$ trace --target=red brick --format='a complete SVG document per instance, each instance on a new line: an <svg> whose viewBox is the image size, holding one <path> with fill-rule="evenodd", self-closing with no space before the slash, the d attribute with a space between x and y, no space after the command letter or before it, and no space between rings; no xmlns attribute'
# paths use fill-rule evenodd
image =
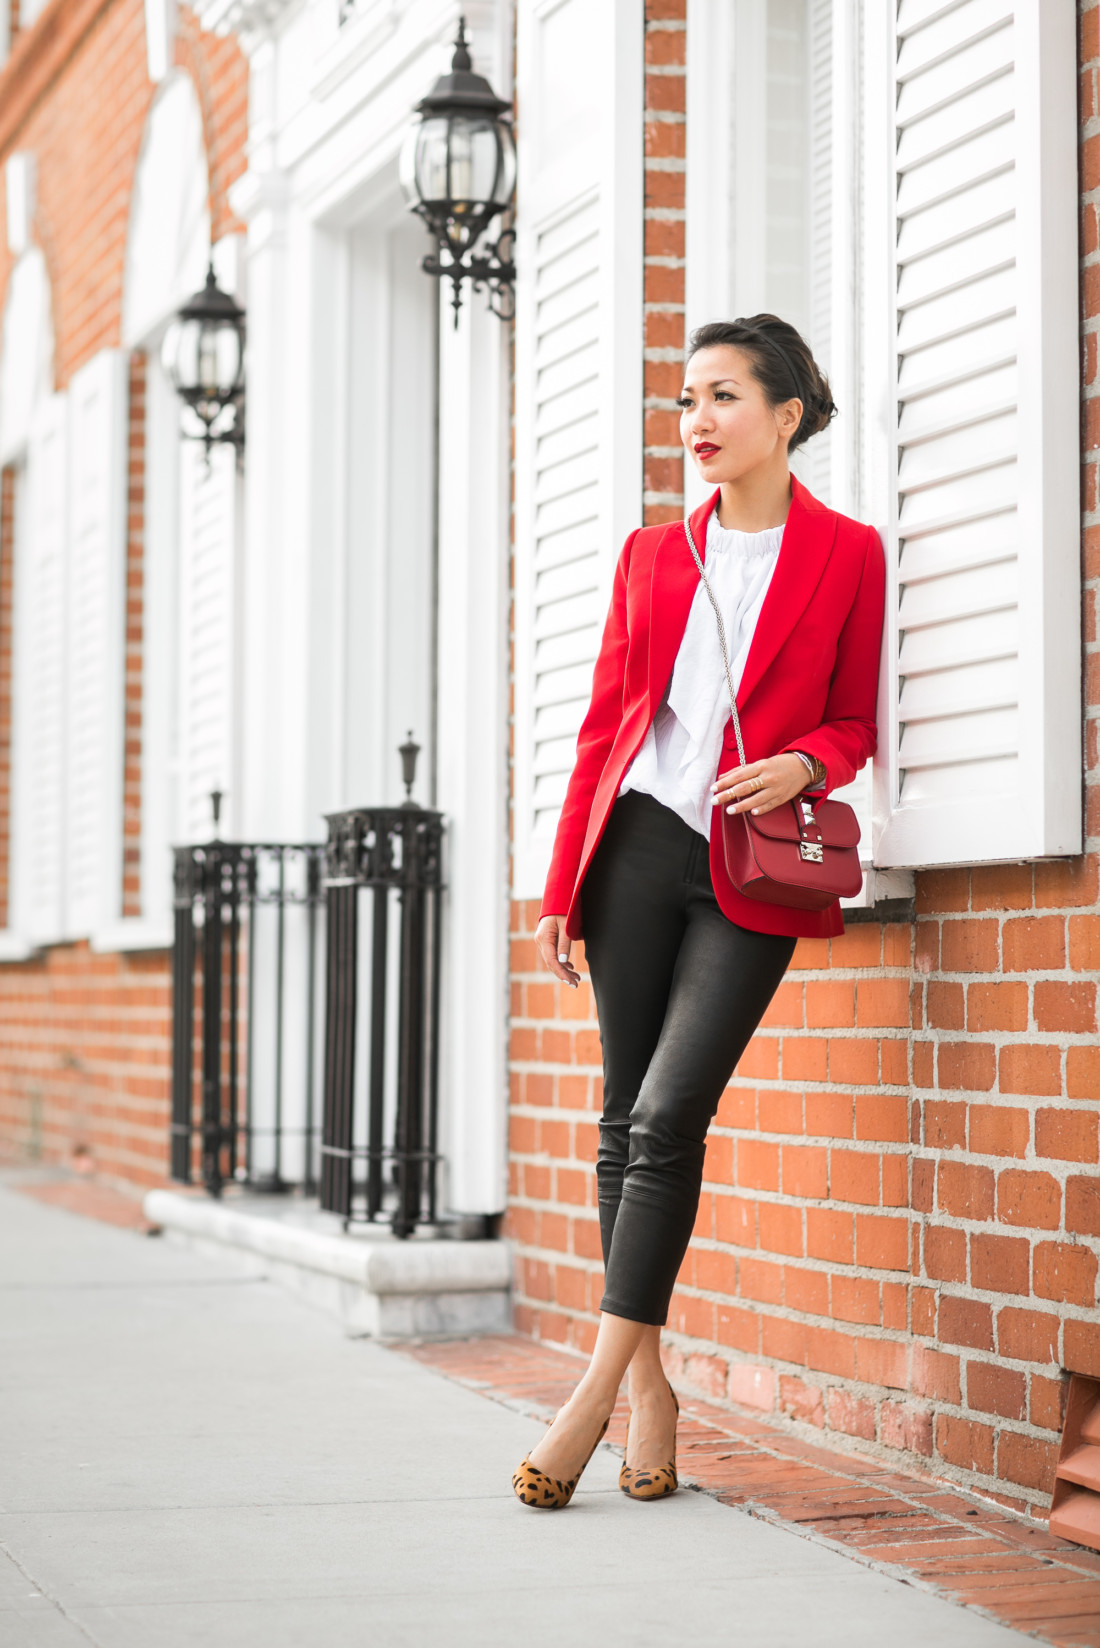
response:
<svg viewBox="0 0 1100 1648"><path fill-rule="evenodd" d="M1058 1229L1061 1217L1061 1190L1057 1181L1048 1173L1015 1169L1006 1169L1000 1173L997 1182L997 1216L1000 1223L1043 1229Z"/></svg>
<svg viewBox="0 0 1100 1648"><path fill-rule="evenodd" d="M966 1147L966 1131L967 1107L964 1103L929 1099L924 1105L925 1141L927 1147L940 1150Z"/></svg>
<svg viewBox="0 0 1100 1648"><path fill-rule="evenodd" d="M860 1339L856 1342L858 1379L867 1384L895 1389L905 1389L908 1382L908 1344L896 1340L878 1339Z"/></svg>
<svg viewBox="0 0 1100 1648"><path fill-rule="evenodd" d="M1001 1430L997 1448L997 1474L1002 1479L1049 1494L1053 1488L1058 1452L1057 1446L1014 1432Z"/></svg>
<svg viewBox="0 0 1100 1648"><path fill-rule="evenodd" d="M857 1263L862 1266L899 1270L909 1270L909 1251L908 1222L903 1218L858 1214L856 1218L856 1243Z"/></svg>
<svg viewBox="0 0 1100 1648"><path fill-rule="evenodd" d="M943 972L992 972L998 969L999 922L993 919L972 919L947 921L942 926L940 965Z"/></svg>
<svg viewBox="0 0 1100 1648"><path fill-rule="evenodd" d="M928 1347L917 1345L912 1348L910 1359L910 1388L915 1395L956 1404L961 1400L961 1370L959 1357Z"/></svg>
<svg viewBox="0 0 1100 1648"><path fill-rule="evenodd" d="M966 1023L970 1033L983 1034L999 1031L1025 1031L1028 1027L1028 986L1022 982L1008 982L1000 983L984 981L967 986Z"/></svg>
<svg viewBox="0 0 1100 1648"><path fill-rule="evenodd" d="M1067 1320L1065 1324L1063 1362L1067 1370L1100 1379L1100 1324L1090 1321Z"/></svg>
<svg viewBox="0 0 1100 1648"><path fill-rule="evenodd" d="M992 1350L993 1344L991 1306L977 1301L951 1296L941 1296L939 1311L939 1337L944 1344L962 1345L979 1350Z"/></svg>
<svg viewBox="0 0 1100 1648"><path fill-rule="evenodd" d="M761 1021L763 1025L770 1027L785 1027L802 1028L804 1024L803 1003L803 986L800 982L788 980L780 984Z"/></svg>
<svg viewBox="0 0 1100 1648"><path fill-rule="evenodd" d="M866 923L850 927L842 934L838 935L829 942L829 965L834 968L879 968L883 963L881 930L876 924ZM903 962L889 965L908 966L908 955Z"/></svg>
<svg viewBox="0 0 1100 1648"><path fill-rule="evenodd" d="M685 109L685 77L676 75L657 75L647 74L645 78L645 106L647 111L651 110L683 113Z"/></svg>
<svg viewBox="0 0 1100 1648"><path fill-rule="evenodd" d="M983 1290L1026 1296L1029 1291L1030 1245L1027 1239L980 1233L973 1233L970 1238L970 1269L972 1286Z"/></svg>
<svg viewBox="0 0 1100 1648"><path fill-rule="evenodd" d="M815 1199L822 1199L830 1194L828 1163L828 1153L824 1147L784 1145L781 1151L782 1188L784 1195Z"/></svg>
<svg viewBox="0 0 1100 1648"><path fill-rule="evenodd" d="M787 1309L814 1315L825 1316L829 1315L829 1276L822 1271L802 1269L794 1266L786 1266L784 1272L784 1302Z"/></svg>
<svg viewBox="0 0 1100 1648"><path fill-rule="evenodd" d="M1100 1177L1093 1175L1067 1177L1065 1189L1066 1206L1065 1215L1065 1229L1072 1234L1100 1236Z"/></svg>
<svg viewBox="0 0 1100 1648"><path fill-rule="evenodd" d="M763 1090L757 1095L759 1129L763 1132L776 1133L801 1134L803 1130L803 1113L802 1097L800 1093L780 1090Z"/></svg>
<svg viewBox="0 0 1100 1648"><path fill-rule="evenodd" d="M831 1429L868 1441L874 1441L876 1434L876 1415L875 1404L868 1399L859 1397L841 1388L833 1387L827 1393L828 1422Z"/></svg>
<svg viewBox="0 0 1100 1648"><path fill-rule="evenodd" d="M1073 1099L1085 1099L1095 1101L1100 1093L1100 1047L1072 1047L1067 1050L1066 1063L1066 1097Z"/></svg>
<svg viewBox="0 0 1100 1648"><path fill-rule="evenodd" d="M918 914L966 911L969 905L969 873L964 869L938 869L918 872L916 879L916 890L915 901Z"/></svg>
<svg viewBox="0 0 1100 1648"><path fill-rule="evenodd" d="M994 1454L993 1443L994 1433L990 1426L940 1413L936 1421L936 1447L946 1462L964 1470L973 1470L985 1475L992 1475Z"/></svg>
<svg viewBox="0 0 1100 1648"><path fill-rule="evenodd" d="M1034 1006L1037 1028L1042 1032L1090 1033L1096 1031L1096 986L1090 983L1069 984L1056 981L1038 981L1034 988Z"/></svg>
<svg viewBox="0 0 1100 1648"><path fill-rule="evenodd" d="M743 1138L738 1141L737 1158L737 1183L748 1188L777 1191L779 1187L779 1146L763 1141Z"/></svg>
<svg viewBox="0 0 1100 1648"><path fill-rule="evenodd" d="M934 1044L930 1042L914 1041L912 1045L912 1077L914 1086L918 1088L931 1088L934 1084Z"/></svg>
<svg viewBox="0 0 1100 1648"><path fill-rule="evenodd" d="M935 1190L935 1163L921 1157L912 1163L912 1188L910 1204L916 1213L932 1213L932 1197ZM886 1174L886 1163L893 1157L885 1157L882 1169Z"/></svg>
<svg viewBox="0 0 1100 1648"><path fill-rule="evenodd" d="M718 1343L726 1345L752 1355L759 1354L760 1334L760 1319L756 1313L730 1305L718 1304L716 1311L716 1339Z"/></svg>
<svg viewBox="0 0 1100 1648"><path fill-rule="evenodd" d="M937 1054L937 1071L939 1087L949 1090L988 1091L993 1087L996 1076L996 1054L992 1047L983 1043L960 1042L956 1043L940 1043Z"/></svg>
<svg viewBox="0 0 1100 1648"><path fill-rule="evenodd" d="M931 981L927 987L927 1023L929 1027L938 1029L961 1030L965 1029L965 1007L964 987L958 983Z"/></svg>
<svg viewBox="0 0 1100 1648"><path fill-rule="evenodd" d="M969 1149L978 1154L1023 1157L1026 1153L1030 1137L1030 1118L1027 1111L1002 1105L973 1105L969 1113Z"/></svg>
<svg viewBox="0 0 1100 1648"><path fill-rule="evenodd" d="M715 1235L719 1241L731 1243L741 1247L752 1248L756 1247L756 1203L734 1195L716 1195L714 1200L715 1216Z"/></svg>
<svg viewBox="0 0 1100 1648"><path fill-rule="evenodd" d="M907 1099L903 1096L876 1094L858 1094L855 1100L855 1133L857 1140L902 1143L906 1142L908 1134L907 1121Z"/></svg>
<svg viewBox="0 0 1100 1648"><path fill-rule="evenodd" d="M1065 919L1060 917L1047 916L1010 919L1004 922L1002 941L1004 972L1011 972L1061 969L1065 964Z"/></svg>
<svg viewBox="0 0 1100 1648"><path fill-rule="evenodd" d="M901 1155L886 1155L881 1158L882 1180L882 1205L887 1206L898 1207L907 1206L909 1199L909 1182L908 1159Z"/></svg>
<svg viewBox="0 0 1100 1648"><path fill-rule="evenodd" d="M808 1092L805 1096L805 1129L808 1136L849 1139L853 1136L854 1104L850 1095L827 1092Z"/></svg>
<svg viewBox="0 0 1100 1648"><path fill-rule="evenodd" d="M879 1078L878 1043L872 1040L831 1038L828 1043L828 1057L829 1079L834 1082L858 1086L875 1084ZM857 1117L857 1136L864 1136L859 1133Z"/></svg>
<svg viewBox="0 0 1100 1648"><path fill-rule="evenodd" d="M880 1284L870 1279L852 1276L839 1275L832 1278L831 1287L831 1314L839 1320L866 1325L879 1326L881 1318Z"/></svg>
<svg viewBox="0 0 1100 1648"><path fill-rule="evenodd" d="M1062 1090L1061 1067L1061 1051L1058 1047L1028 1043L1002 1047L999 1058L999 1086L1002 1093L1040 1096L1060 1095Z"/></svg>
<svg viewBox="0 0 1100 1648"><path fill-rule="evenodd" d="M1069 1383L1064 1379L1048 1379L1035 1373L1030 1378L1029 1401L1029 1416L1032 1424L1056 1432L1061 1430L1064 1419L1065 1401Z"/></svg>
<svg viewBox="0 0 1100 1648"><path fill-rule="evenodd" d="M928 1224L924 1231L924 1261L925 1275L934 1280L961 1283L966 1282L966 1257L967 1245L965 1232L949 1227Z"/></svg>
<svg viewBox="0 0 1100 1648"><path fill-rule="evenodd" d="M994 1176L991 1169L953 1161L942 1161L938 1173L938 1205L940 1210L957 1217L973 1219L987 1219L992 1216L994 1205Z"/></svg>
<svg viewBox="0 0 1100 1648"><path fill-rule="evenodd" d="M1025 909L1031 907L1033 896L1033 877L1031 864L976 866L971 870L971 905L974 910L992 910Z"/></svg>
<svg viewBox="0 0 1100 1648"><path fill-rule="evenodd" d="M909 982L905 979L861 979L858 984L856 1005L857 1021L862 1027L908 1027L910 1023Z"/></svg>
<svg viewBox="0 0 1100 1648"><path fill-rule="evenodd" d="M852 1027L855 1021L855 987L853 981L837 980L808 980L804 986L805 1020L808 1028Z"/></svg>
<svg viewBox="0 0 1100 1648"><path fill-rule="evenodd" d="M994 1414L1007 1419L1024 1420L1026 1415L1027 1381L1023 1373L1002 1368L988 1362L977 1360L968 1363L966 1376L967 1404L973 1410Z"/></svg>
<svg viewBox="0 0 1100 1648"><path fill-rule="evenodd" d="M801 1323L771 1316L762 1316L760 1326L760 1353L772 1359L802 1365L806 1363L809 1330Z"/></svg>
<svg viewBox="0 0 1100 1648"><path fill-rule="evenodd" d="M1045 1363L1057 1361L1060 1322L1058 1317L1042 1311L1006 1306L997 1313L997 1347L1000 1355L1018 1360Z"/></svg>
<svg viewBox="0 0 1100 1648"><path fill-rule="evenodd" d="M1064 908L1068 906L1088 906L1096 904L1100 895L1097 859L1095 855L1084 855L1072 859L1040 861L1034 865L1034 900L1036 908Z"/></svg>
<svg viewBox="0 0 1100 1648"><path fill-rule="evenodd" d="M930 1337L934 1335L937 1295L935 1290L930 1288L912 1287L911 1292L911 1328L914 1334Z"/></svg>
<svg viewBox="0 0 1100 1648"><path fill-rule="evenodd" d="M761 1202L758 1207L759 1242L763 1251L799 1256L803 1255L802 1210L798 1207L787 1206L779 1203Z"/></svg>
<svg viewBox="0 0 1100 1648"><path fill-rule="evenodd" d="M878 1205L880 1192L880 1163L877 1153L833 1149L829 1154L828 1193L833 1201Z"/></svg>
<svg viewBox="0 0 1100 1648"><path fill-rule="evenodd" d="M929 1409L909 1403L883 1402L881 1409L881 1430L880 1439L885 1446L897 1448L920 1455L926 1458L931 1456L933 1450L932 1435L932 1413Z"/></svg>
<svg viewBox="0 0 1100 1648"><path fill-rule="evenodd" d="M1036 1114L1035 1133L1037 1155L1082 1163L1098 1161L1098 1116L1096 1111L1041 1109Z"/></svg>
<svg viewBox="0 0 1100 1648"><path fill-rule="evenodd" d="M1092 1307L1096 1301L1097 1258L1088 1248L1067 1243L1041 1242L1035 1246L1033 1265L1033 1289L1037 1297Z"/></svg>
<svg viewBox="0 0 1100 1648"><path fill-rule="evenodd" d="M788 1375L781 1375L779 1381L779 1409L790 1417L818 1427L824 1427L824 1402L822 1388L805 1383L801 1379Z"/></svg>
<svg viewBox="0 0 1100 1648"><path fill-rule="evenodd" d="M1100 971L1100 915L1071 916L1068 924L1069 934L1069 965L1076 971Z"/></svg>
<svg viewBox="0 0 1100 1648"><path fill-rule="evenodd" d="M850 1264L853 1258L854 1244L853 1215L832 1210L811 1207L806 1210L806 1250L808 1256L836 1263Z"/></svg>
<svg viewBox="0 0 1100 1648"><path fill-rule="evenodd" d="M739 1260L739 1292L742 1297L765 1303L781 1304L783 1299L783 1271L780 1265L761 1260L743 1257Z"/></svg>

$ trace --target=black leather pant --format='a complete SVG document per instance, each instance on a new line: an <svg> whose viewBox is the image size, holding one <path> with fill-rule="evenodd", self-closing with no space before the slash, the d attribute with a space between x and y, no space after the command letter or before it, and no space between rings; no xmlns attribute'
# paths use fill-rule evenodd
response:
<svg viewBox="0 0 1100 1648"><path fill-rule="evenodd" d="M650 796L632 791L617 801L582 888L585 951L596 999L604 1064L604 1102L597 1162L598 1199L605 1272L603 1311L639 1322L663 1326L676 1278L692 1233L699 1200L707 1130L729 1079L790 963L795 940L743 929L724 916L712 891L706 839Z"/></svg>

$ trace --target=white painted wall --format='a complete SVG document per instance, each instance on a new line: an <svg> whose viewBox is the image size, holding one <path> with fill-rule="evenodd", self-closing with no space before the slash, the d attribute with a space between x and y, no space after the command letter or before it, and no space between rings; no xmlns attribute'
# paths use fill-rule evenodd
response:
<svg viewBox="0 0 1100 1648"><path fill-rule="evenodd" d="M414 105L448 64L459 7L434 0L365 5L340 29L336 6L318 0L265 22L249 12L250 166L233 191L234 206L246 223L249 284L248 444L245 474L243 685L239 832L247 838L297 840L322 837L324 811L403 797L396 747L411 726L423 748L415 794L429 801L432 675L440 678L437 799L448 818L442 1130L447 1161L444 1204L456 1213L496 1213L505 1203L506 857L508 418L504 328L475 295L458 331L442 338L439 655L431 656L435 284L418 269L429 238L395 193L396 156ZM511 30L508 4L486 0L465 7L477 68L508 96Z"/></svg>

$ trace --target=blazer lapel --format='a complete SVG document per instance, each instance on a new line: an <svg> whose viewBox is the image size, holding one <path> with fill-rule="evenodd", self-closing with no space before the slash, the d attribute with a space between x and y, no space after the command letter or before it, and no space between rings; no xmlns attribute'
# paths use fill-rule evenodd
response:
<svg viewBox="0 0 1100 1648"><path fill-rule="evenodd" d="M650 637L648 683L652 719L668 685L692 604L700 579L682 522L670 523L655 551L650 586ZM706 523L720 496L720 488L689 516L693 537L700 556L706 564Z"/></svg>
<svg viewBox="0 0 1100 1648"><path fill-rule="evenodd" d="M804 611L819 582L833 544L836 528L836 514L822 506L793 475L792 500L776 565L756 627L737 694L739 711L750 696Z"/></svg>

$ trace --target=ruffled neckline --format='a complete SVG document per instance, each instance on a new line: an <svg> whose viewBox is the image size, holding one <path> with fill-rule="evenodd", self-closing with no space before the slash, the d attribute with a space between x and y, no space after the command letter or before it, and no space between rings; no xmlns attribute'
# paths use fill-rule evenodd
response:
<svg viewBox="0 0 1100 1648"><path fill-rule="evenodd" d="M707 535L707 551L720 553L731 551L742 557L773 557L778 554L784 531L783 525L752 533L722 527L718 520L716 508L708 518Z"/></svg>

